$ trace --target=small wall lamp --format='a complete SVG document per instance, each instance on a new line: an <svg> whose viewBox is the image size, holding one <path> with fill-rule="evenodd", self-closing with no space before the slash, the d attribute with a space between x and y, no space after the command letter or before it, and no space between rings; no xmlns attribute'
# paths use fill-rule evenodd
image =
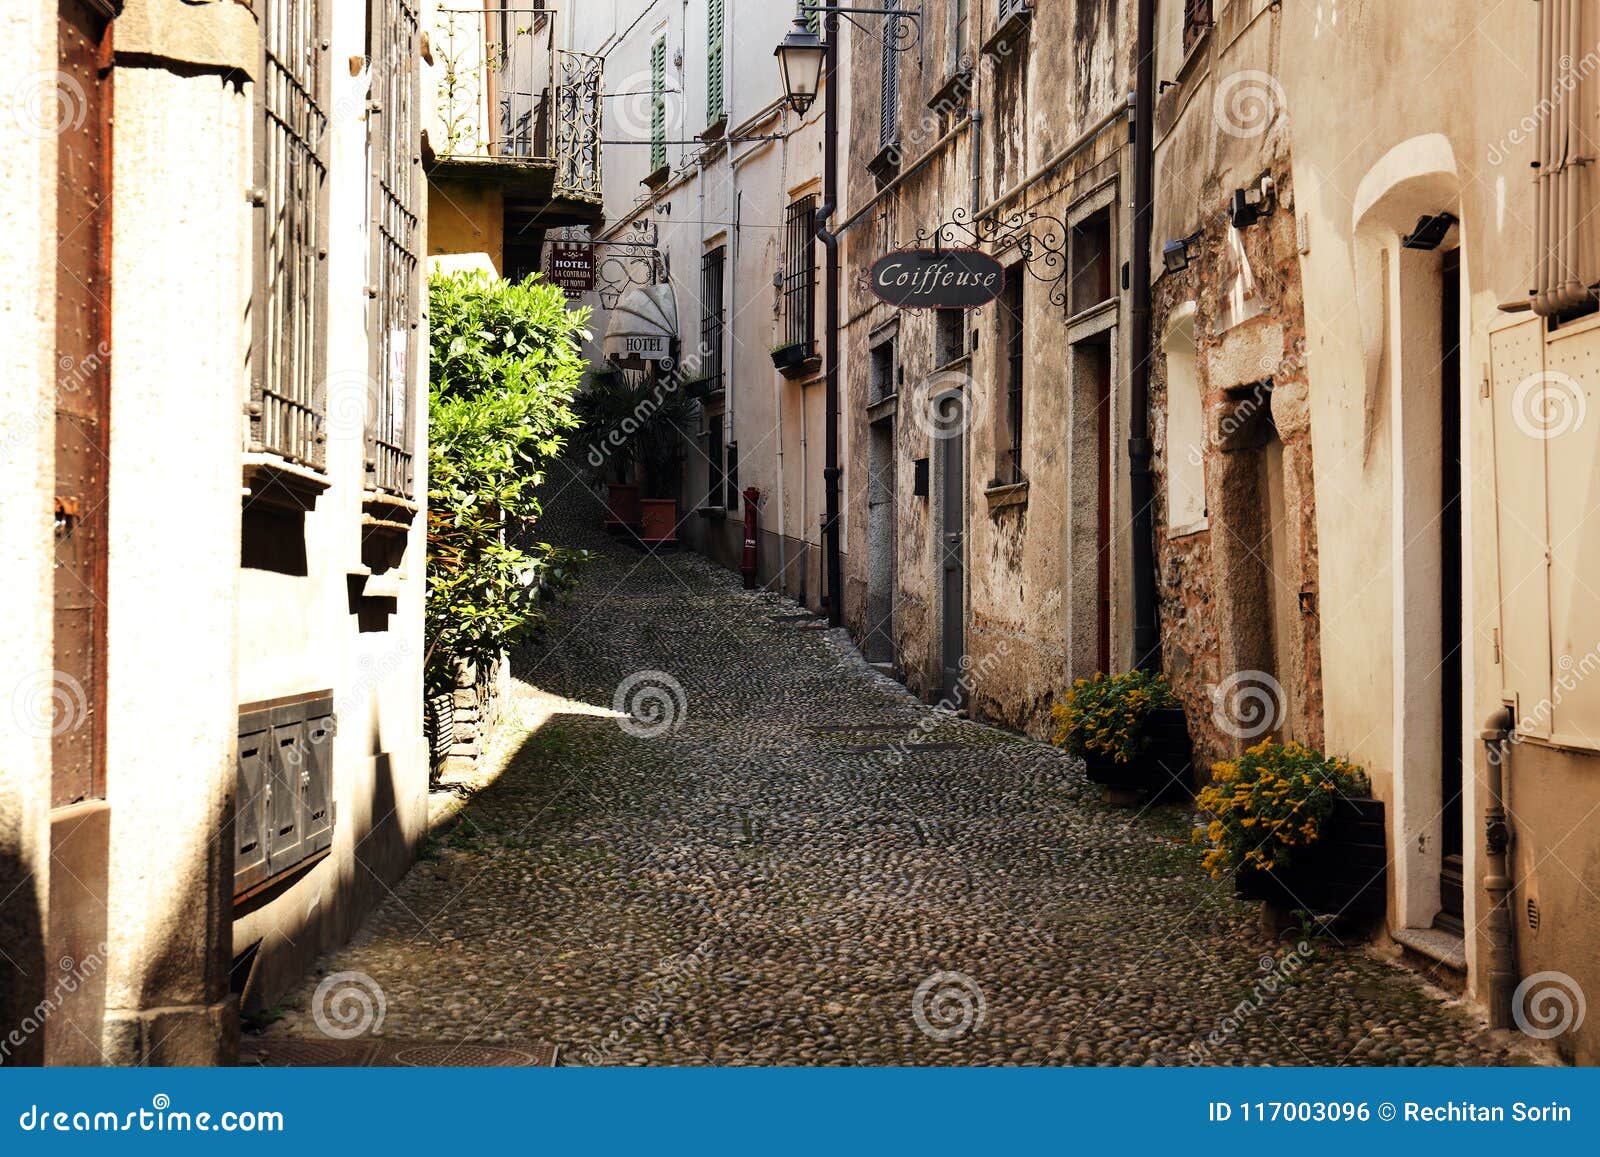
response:
<svg viewBox="0 0 1600 1157"><path fill-rule="evenodd" d="M1162 248L1162 258L1167 273L1178 274L1187 269L1192 259L1191 250L1202 234L1198 231L1188 237L1168 240Z"/></svg>
<svg viewBox="0 0 1600 1157"><path fill-rule="evenodd" d="M1420 218L1414 231L1402 238L1401 245L1407 249L1427 251L1436 250L1444 240L1449 231L1457 222L1457 218L1451 213L1446 212L1434 215L1425 215Z"/></svg>
<svg viewBox="0 0 1600 1157"><path fill-rule="evenodd" d="M1275 183L1271 177L1263 177L1257 186L1236 190L1233 195L1229 212L1230 222L1235 229L1245 229L1254 225L1262 218L1271 214L1276 208Z"/></svg>

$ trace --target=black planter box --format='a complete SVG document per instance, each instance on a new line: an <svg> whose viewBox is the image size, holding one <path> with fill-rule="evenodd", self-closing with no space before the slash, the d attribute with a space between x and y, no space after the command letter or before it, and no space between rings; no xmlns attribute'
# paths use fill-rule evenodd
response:
<svg viewBox="0 0 1600 1157"><path fill-rule="evenodd" d="M1241 869L1235 876L1236 893L1246 899L1263 901L1288 911L1305 910L1317 915L1332 914L1344 919L1369 920L1384 913L1387 902L1386 876L1388 860L1383 802L1368 798L1345 799L1336 797L1333 811L1324 823L1318 840L1309 847L1294 850L1291 865L1281 870Z"/></svg>
<svg viewBox="0 0 1600 1157"><path fill-rule="evenodd" d="M780 372L789 377L802 376L815 370L820 364L820 360L816 356L810 343L798 342L777 348L770 353L773 364Z"/></svg>
<svg viewBox="0 0 1600 1157"><path fill-rule="evenodd" d="M1119 790L1145 792L1157 798L1167 798L1189 793L1193 782L1192 746L1182 708L1161 708L1151 713L1144 721L1144 731L1149 742L1142 753L1132 762L1120 763L1106 757L1091 755L1084 757L1087 774L1091 782Z"/></svg>

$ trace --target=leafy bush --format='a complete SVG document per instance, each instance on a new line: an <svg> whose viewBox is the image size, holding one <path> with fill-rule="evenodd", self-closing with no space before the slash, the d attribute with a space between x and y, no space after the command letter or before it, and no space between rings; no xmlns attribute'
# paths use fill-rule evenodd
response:
<svg viewBox="0 0 1600 1157"><path fill-rule="evenodd" d="M1369 795L1370 783L1362 768L1294 742L1282 745L1268 739L1252 747L1236 759L1213 765L1213 782L1198 793L1199 806L1212 817L1203 835L1211 845L1203 863L1217 880L1243 868L1269 870L1288 867L1295 849L1315 844L1338 796L1357 797Z"/></svg>
<svg viewBox="0 0 1600 1157"><path fill-rule="evenodd" d="M1102 674L1076 680L1064 701L1053 706L1052 717L1057 727L1052 742L1082 759L1091 755L1108 757L1119 763L1130 763L1149 743L1143 727L1146 717L1156 709L1179 706L1164 675L1138 670L1115 676Z"/></svg>
<svg viewBox="0 0 1600 1157"><path fill-rule="evenodd" d="M470 274L434 274L429 284L431 326L426 664L430 690L452 685L451 661L486 662L527 636L542 622L541 598L567 581L581 555L523 541L540 513L536 492L546 464L562 451L565 433L579 421L571 404L585 365L579 344L587 338L587 311L568 310L562 291L534 276L519 283Z"/></svg>

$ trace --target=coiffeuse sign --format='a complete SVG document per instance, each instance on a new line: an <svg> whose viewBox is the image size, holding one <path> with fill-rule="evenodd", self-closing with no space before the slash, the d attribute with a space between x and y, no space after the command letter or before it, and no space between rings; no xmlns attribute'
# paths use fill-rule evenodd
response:
<svg viewBox="0 0 1600 1157"><path fill-rule="evenodd" d="M975 250L941 249L937 250L904 250L887 253L872 264L871 275L873 292L886 303L905 309L968 309L988 304L1000 295L1005 281L1005 270L995 259Z"/></svg>

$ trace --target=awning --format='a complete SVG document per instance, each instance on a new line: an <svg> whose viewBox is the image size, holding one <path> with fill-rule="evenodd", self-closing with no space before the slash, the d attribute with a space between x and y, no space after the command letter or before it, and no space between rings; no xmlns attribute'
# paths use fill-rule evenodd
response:
<svg viewBox="0 0 1600 1157"><path fill-rule="evenodd" d="M678 318L674 291L669 283L634 289L624 297L613 311L604 338L604 350L607 358L623 369L647 369L649 365L671 359L672 343L678 336Z"/></svg>

